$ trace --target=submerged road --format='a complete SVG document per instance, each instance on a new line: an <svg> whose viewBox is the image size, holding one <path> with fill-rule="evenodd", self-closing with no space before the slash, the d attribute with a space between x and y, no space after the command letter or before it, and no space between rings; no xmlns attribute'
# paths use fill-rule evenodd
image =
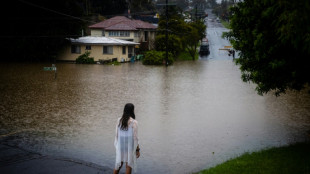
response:
<svg viewBox="0 0 310 174"><path fill-rule="evenodd" d="M231 46L231 45L227 39L222 38L222 36L223 32L227 32L230 31L221 24L221 23L216 21L216 19L217 17L213 14L211 10L207 10L208 16L205 20L206 21L205 23L207 26L207 39L209 40L210 50L210 54L207 56L203 56L199 58L204 59L217 59L221 60L221 59L225 60L232 59L232 58L233 57L228 55L228 51L224 50L220 50L220 49L225 47L226 46Z"/></svg>
<svg viewBox="0 0 310 174"><path fill-rule="evenodd" d="M114 142L116 121L122 114L125 103L130 102L135 105L135 114L139 124L139 143L141 150L141 155L138 161L138 174L190 174L216 165L247 152L253 152L270 147L281 146L297 142L309 140L308 132L310 125L310 98L307 91L300 93L289 91L280 97L276 97L271 94L260 96L255 92L255 85L242 82L239 67L235 65L228 53L219 49L230 44L226 39L221 38L222 33L228 30L215 20L215 16L208 10L209 16L207 22L207 34L210 44L210 55L201 58L197 61L176 61L173 66L143 66L141 62L120 64L121 66L89 65L62 63L57 63L57 79L49 72L42 71L47 63L9 64L0 63L0 173L45 173L63 173L67 174L86 173L111 173L115 165L115 151ZM124 173L124 167L120 173Z"/></svg>

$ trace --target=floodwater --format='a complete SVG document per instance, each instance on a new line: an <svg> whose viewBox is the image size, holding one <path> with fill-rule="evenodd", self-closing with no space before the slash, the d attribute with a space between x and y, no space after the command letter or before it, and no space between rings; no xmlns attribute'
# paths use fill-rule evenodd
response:
<svg viewBox="0 0 310 174"><path fill-rule="evenodd" d="M307 133L310 129L310 97L307 91L297 92L290 92L279 97L270 94L263 96L256 95L255 85L242 82L239 68L226 53L217 49L228 44L227 40L214 36L226 30L220 27L212 27L210 23L208 30L211 51L210 55L197 61L176 62L173 66L144 66L140 62L132 63L124 63L119 66L97 65L57 64L58 72L56 80L52 71L43 71L43 67L52 66L48 64L0 64L0 140L33 151L49 155L80 159L106 167L113 168L115 159L114 142L116 119L122 115L124 105L129 102L135 105L136 118L139 123L139 133L141 152L141 156L138 160L138 173L191 173L210 167L247 152L255 151L269 147L280 146L302 141L309 140Z"/></svg>

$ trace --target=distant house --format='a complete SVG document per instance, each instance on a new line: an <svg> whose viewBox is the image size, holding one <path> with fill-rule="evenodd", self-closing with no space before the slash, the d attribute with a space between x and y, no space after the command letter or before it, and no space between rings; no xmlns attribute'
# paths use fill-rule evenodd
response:
<svg viewBox="0 0 310 174"><path fill-rule="evenodd" d="M102 36L111 38L115 38L130 41L137 42L141 44L141 46L146 47L146 49L154 49L155 33L157 26L140 20L135 20L122 16L117 16L112 18L111 18L95 24L90 26L89 27L91 32L91 36Z"/></svg>
<svg viewBox="0 0 310 174"><path fill-rule="evenodd" d="M87 37L82 37L75 39L70 39L71 44L64 48L63 52L58 56L57 60L64 61L75 61L77 57L83 54L87 51L91 52L90 57L94 57L95 62L100 62L116 60L117 62L130 61L130 59L134 54L134 47L140 43L138 43L112 38L105 37L101 37L85 36Z"/></svg>

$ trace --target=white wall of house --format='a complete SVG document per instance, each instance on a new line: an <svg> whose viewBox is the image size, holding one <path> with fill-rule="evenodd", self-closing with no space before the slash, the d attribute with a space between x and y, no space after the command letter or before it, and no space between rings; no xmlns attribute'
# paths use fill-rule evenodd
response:
<svg viewBox="0 0 310 174"><path fill-rule="evenodd" d="M101 29L91 29L91 36L99 37L103 36L103 30Z"/></svg>
<svg viewBox="0 0 310 174"><path fill-rule="evenodd" d="M130 58L128 58L128 48L129 46L113 45L109 47L113 47L113 52L112 54L108 53L103 53L104 47L104 45L94 45L90 45L91 48L90 50L85 49L90 47L89 46L89 45L79 44L81 45L75 44L74 43L75 47L79 47L81 49L78 49L77 53L72 53L72 50L71 45L66 46L62 53L59 56L58 54L57 60L70 61L75 61L79 56L83 54L87 51L89 51L91 52L90 57L94 57L95 62L96 61L103 60L110 60L114 58L117 58L117 62L118 60L120 62L123 58L125 62L126 61L130 61ZM126 52L124 55L123 52L123 47L126 47ZM135 46L130 46L132 47L134 47ZM107 45L105 45L105 46L109 46Z"/></svg>
<svg viewBox="0 0 310 174"><path fill-rule="evenodd" d="M135 31L130 31L129 30L130 34L128 37L122 36L121 37L115 36L110 36L109 31L104 31L104 32L105 37L110 37L115 38L117 39L128 40L139 43L140 41L145 42L145 31L147 31L148 35L148 40L151 41L155 41L155 31L149 30L151 31L145 30L139 30ZM103 36L103 30L101 29L91 29L91 36L94 36L99 37Z"/></svg>

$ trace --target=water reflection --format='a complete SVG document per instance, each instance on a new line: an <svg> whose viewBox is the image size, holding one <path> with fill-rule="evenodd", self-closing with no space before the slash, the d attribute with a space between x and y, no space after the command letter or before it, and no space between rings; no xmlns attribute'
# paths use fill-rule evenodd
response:
<svg viewBox="0 0 310 174"><path fill-rule="evenodd" d="M53 73L43 71L44 64L0 64L0 116L1 134L13 133L1 139L9 143L46 154L76 158L110 167L114 167L114 149L113 145L116 120L121 114L125 103L130 102L134 103L136 107L136 116L139 123L139 134L141 141L141 158L138 162L138 173L188 173L212 166L247 151L252 151L271 146L278 146L307 139L306 133L310 125L310 97L306 92L301 94L292 92L277 98L272 95L261 96L257 95L252 84L242 82L240 78L240 69L230 60L208 60L178 62L170 67L144 66L139 63L116 66L64 64L57 64L58 70L58 76L55 81Z"/></svg>

